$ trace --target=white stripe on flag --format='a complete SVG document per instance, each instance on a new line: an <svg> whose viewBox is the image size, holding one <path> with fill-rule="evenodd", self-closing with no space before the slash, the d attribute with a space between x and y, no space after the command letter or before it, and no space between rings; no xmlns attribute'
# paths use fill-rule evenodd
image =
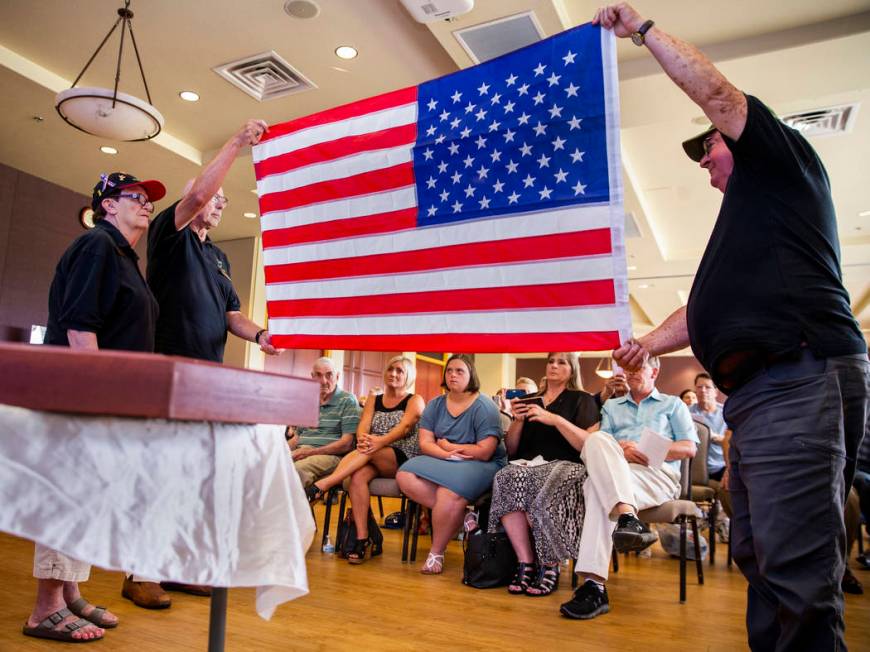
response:
<svg viewBox="0 0 870 652"><path fill-rule="evenodd" d="M557 210L517 214L497 219L489 218L371 236L310 244L271 248L264 251L264 266L372 255L378 255L427 248L528 237L610 227L612 222L609 205L585 205L580 207L573 206Z"/></svg>
<svg viewBox="0 0 870 652"><path fill-rule="evenodd" d="M614 259L610 256L595 257L495 266L486 266L384 276L362 277L347 279L271 284L266 286L267 301L356 296L377 296L385 294L504 287L608 279L614 277ZM389 311L389 306L384 306L384 311Z"/></svg>
<svg viewBox="0 0 870 652"><path fill-rule="evenodd" d="M417 103L412 103L347 119L315 126L285 135L262 143L253 149L253 159L254 163L276 156L345 137L380 131L394 127L415 123L417 119Z"/></svg>
<svg viewBox="0 0 870 652"><path fill-rule="evenodd" d="M261 219L261 227L263 232L297 226L379 214L416 207L416 186L407 186L400 189L309 205L284 211L277 211L264 214Z"/></svg>
<svg viewBox="0 0 870 652"><path fill-rule="evenodd" d="M626 312L624 306L607 306L567 309L541 310L444 313L431 313L407 315L367 316L312 318L274 318L269 320L270 334L287 335L313 334L322 335L408 335L439 333L508 333L541 332L551 333L576 332L579 326L584 332L612 331Z"/></svg>
<svg viewBox="0 0 870 652"><path fill-rule="evenodd" d="M269 176L257 182L257 190L260 198L272 193L298 188L325 181L344 178L413 161L413 143L397 147L360 153L322 163L301 167L282 174Z"/></svg>

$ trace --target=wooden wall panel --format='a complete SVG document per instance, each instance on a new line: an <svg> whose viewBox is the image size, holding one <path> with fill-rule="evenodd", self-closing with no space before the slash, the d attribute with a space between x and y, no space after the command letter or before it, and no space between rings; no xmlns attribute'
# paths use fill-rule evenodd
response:
<svg viewBox="0 0 870 652"><path fill-rule="evenodd" d="M345 351L341 385L342 388L358 396L364 396L374 387L379 387L383 385L383 371L386 365L386 361L401 353L399 352Z"/></svg>
<svg viewBox="0 0 870 652"><path fill-rule="evenodd" d="M416 377L416 391L427 402L441 394L442 390L440 386L443 373L443 366L423 360L419 359L416 362L417 379Z"/></svg>
<svg viewBox="0 0 870 652"><path fill-rule="evenodd" d="M313 350L305 349L289 349L284 351L281 355L273 356L269 355L264 358L264 371L272 373L309 378L310 376L313 364L318 358L322 356L322 350L318 349Z"/></svg>
<svg viewBox="0 0 870 652"><path fill-rule="evenodd" d="M0 271L0 325L24 328L29 332L31 324L46 325L48 290L59 258L72 241L83 232L76 217L80 208L89 203L89 198L28 174L4 166L3 173L4 182L0 189L5 194L0 210L0 232L5 233L4 263ZM11 208L9 208L10 198L5 196L11 188ZM4 238L0 235L0 246L4 246Z"/></svg>

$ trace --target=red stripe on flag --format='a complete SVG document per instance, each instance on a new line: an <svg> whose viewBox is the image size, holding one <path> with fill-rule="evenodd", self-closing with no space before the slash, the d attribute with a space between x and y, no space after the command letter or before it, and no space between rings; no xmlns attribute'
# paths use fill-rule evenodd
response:
<svg viewBox="0 0 870 652"><path fill-rule="evenodd" d="M321 279L401 273L461 267L500 264L515 262L607 254L611 253L611 232L609 228L592 230L455 245L377 255L371 255L329 260L320 260L269 266L265 268L266 284Z"/></svg>
<svg viewBox="0 0 870 652"><path fill-rule="evenodd" d="M261 142L265 142L269 140L311 127L347 119L415 102L417 98L417 87L414 86L387 93L348 104L269 127Z"/></svg>
<svg viewBox="0 0 870 652"><path fill-rule="evenodd" d="M416 225L417 217L417 207L354 218L335 220L292 227L263 231L263 249L313 242L413 229Z"/></svg>
<svg viewBox="0 0 870 652"><path fill-rule="evenodd" d="M347 177L319 182L302 187L268 194L260 198L260 213L263 214L336 199L391 190L414 184L413 163L409 162L386 168L379 169Z"/></svg>
<svg viewBox="0 0 870 652"><path fill-rule="evenodd" d="M454 333L422 335L276 335L272 335L272 344L279 348L296 349L321 349L387 351L395 350L469 352L482 353L541 352L551 351L606 350L617 348L620 344L618 331L601 331L595 332L561 333L521 333L497 334Z"/></svg>
<svg viewBox="0 0 870 652"><path fill-rule="evenodd" d="M380 314L395 314L506 310L576 306L611 305L615 303L615 293L613 279L521 286L461 289L424 292L384 294L373 296L362 296L272 301L268 302L268 313L271 318L325 316L356 316Z"/></svg>
<svg viewBox="0 0 870 652"><path fill-rule="evenodd" d="M363 152L397 147L414 143L416 139L416 124L410 124L360 135L350 136L314 145L301 149L274 156L254 164L257 181L268 176L284 173L297 168L320 163Z"/></svg>

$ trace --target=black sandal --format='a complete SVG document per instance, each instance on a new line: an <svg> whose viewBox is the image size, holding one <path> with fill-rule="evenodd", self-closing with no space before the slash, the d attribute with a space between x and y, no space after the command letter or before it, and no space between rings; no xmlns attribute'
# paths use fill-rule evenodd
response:
<svg viewBox="0 0 870 652"><path fill-rule="evenodd" d="M368 537L364 539L357 539L352 550L347 555L347 561L351 564L356 565L361 564L365 561L367 551L369 551L373 543L371 538Z"/></svg>
<svg viewBox="0 0 870 652"><path fill-rule="evenodd" d="M314 504L324 498L325 492L326 491L322 490L314 484L311 484L305 491L309 504Z"/></svg>
<svg viewBox="0 0 870 652"><path fill-rule="evenodd" d="M508 587L508 592L516 595L525 593L537 574L537 568L535 563L527 563L519 562L516 568L515 574Z"/></svg>
<svg viewBox="0 0 870 652"><path fill-rule="evenodd" d="M560 565L546 566L541 566L541 571L536 581L528 586L525 594L532 597L539 597L548 595L557 590L559 582L560 572Z"/></svg>

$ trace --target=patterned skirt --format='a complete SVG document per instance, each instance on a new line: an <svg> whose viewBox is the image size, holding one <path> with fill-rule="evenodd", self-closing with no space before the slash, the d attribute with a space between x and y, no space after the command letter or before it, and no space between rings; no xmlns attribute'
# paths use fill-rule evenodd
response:
<svg viewBox="0 0 870 652"><path fill-rule="evenodd" d="M555 565L566 559L574 559L577 554L585 513L583 486L587 473L584 465L566 461L555 461L540 466L530 467L509 464L497 473L493 482L493 493L488 525L489 532L494 532L503 516L512 512L524 512L529 520L538 563Z"/></svg>

